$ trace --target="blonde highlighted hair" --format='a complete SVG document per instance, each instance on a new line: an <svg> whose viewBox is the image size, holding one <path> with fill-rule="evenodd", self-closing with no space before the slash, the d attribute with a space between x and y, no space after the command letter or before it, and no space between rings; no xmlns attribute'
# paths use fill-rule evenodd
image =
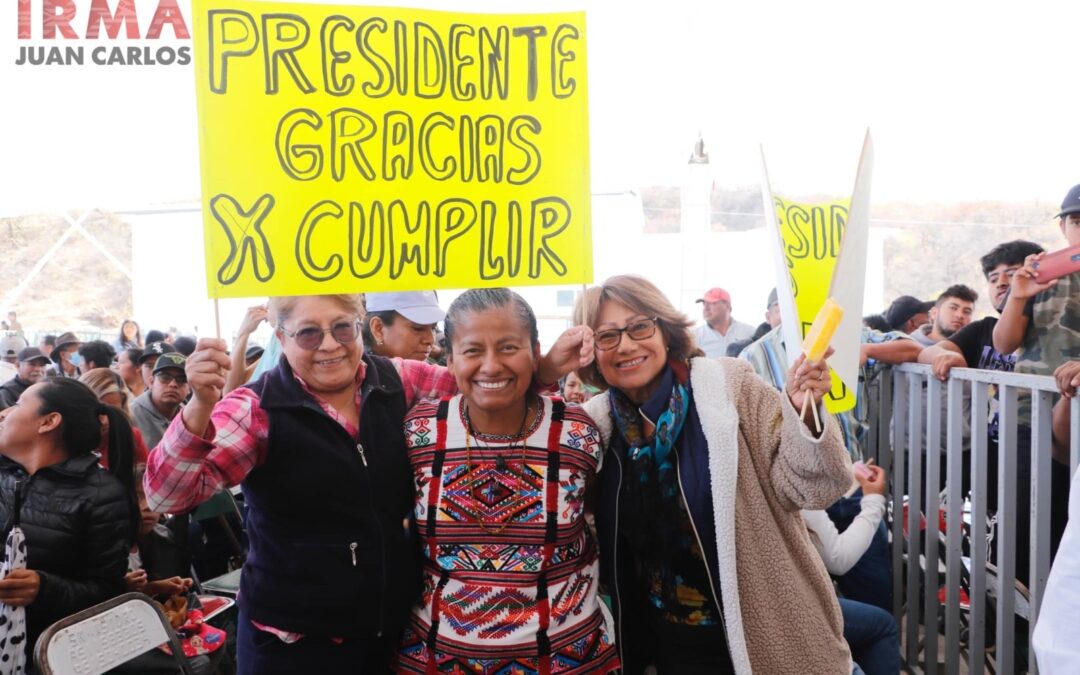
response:
<svg viewBox="0 0 1080 675"><path fill-rule="evenodd" d="M269 322L275 328L279 327L289 318L297 303L304 298L313 296L277 296L269 299L268 308ZM314 296L331 299L343 309L362 319L365 314L362 294L335 294L331 295Z"/></svg>
<svg viewBox="0 0 1080 675"><path fill-rule="evenodd" d="M573 320L575 325L586 325L596 331L601 307L605 302L612 301L623 305L636 313L651 318L655 317L668 349L670 359L684 360L704 354L697 346L690 329L692 323L687 316L675 308L659 288L643 277L632 275L618 275L609 278L600 285L588 288L579 296L574 308ZM579 376L587 384L605 389L609 387L594 360L589 366L578 371Z"/></svg>
<svg viewBox="0 0 1080 675"><path fill-rule="evenodd" d="M121 404L120 408L129 419L131 418L130 403L133 395L124 382L122 377L108 368L94 368L80 376L79 381L86 385L100 401L106 396L113 393L119 394L121 398Z"/></svg>

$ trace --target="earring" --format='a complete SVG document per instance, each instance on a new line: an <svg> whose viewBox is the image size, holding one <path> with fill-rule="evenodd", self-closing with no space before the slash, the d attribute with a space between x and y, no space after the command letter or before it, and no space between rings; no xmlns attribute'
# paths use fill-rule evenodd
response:
<svg viewBox="0 0 1080 675"><path fill-rule="evenodd" d="M383 340L382 339L378 339L377 341L377 345L380 346L384 345L383 344Z"/></svg>

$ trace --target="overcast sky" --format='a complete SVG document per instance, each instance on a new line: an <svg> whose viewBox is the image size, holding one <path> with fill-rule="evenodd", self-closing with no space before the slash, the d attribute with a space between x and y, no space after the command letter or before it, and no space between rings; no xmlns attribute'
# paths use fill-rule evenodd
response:
<svg viewBox="0 0 1080 675"><path fill-rule="evenodd" d="M818 192L840 195L850 191L863 133L870 126L876 146L873 200L951 201L989 199L1058 201L1080 177L1074 165L1080 127L1080 69L1074 33L1080 17L1080 3L909 2L900 4L854 2L559 2L440 2L378 3L482 11L584 9L587 13L593 192L620 191L650 184L678 184L697 132L704 135L719 186L754 185L759 178L758 143L764 143L775 190L790 194ZM192 67L17 67L15 0L6 0L0 10L0 140L0 215L81 206L117 209L198 199L198 143ZM141 18L148 23L157 0L138 0ZM190 22L190 0L179 2ZM84 13L90 0L76 0Z"/></svg>

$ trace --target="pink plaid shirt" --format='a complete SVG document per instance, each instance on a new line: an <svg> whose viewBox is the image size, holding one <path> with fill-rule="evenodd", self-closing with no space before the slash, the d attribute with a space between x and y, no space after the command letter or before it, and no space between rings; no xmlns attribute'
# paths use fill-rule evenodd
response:
<svg viewBox="0 0 1080 675"><path fill-rule="evenodd" d="M259 406L259 397L249 388L241 387L227 394L214 408L205 437L199 437L187 430L182 413L173 420L160 442L150 454L144 479L146 495L150 508L158 512L182 513L193 509L221 489L238 485L250 471L265 462L269 427L268 414ZM393 358L393 362L402 381L407 409L418 399L447 397L458 393L455 379L446 368L418 361ZM302 388L314 398L328 415L340 424L355 438L359 430L344 418L334 407L314 393L297 377ZM365 365L362 361L357 371L356 406L360 409L361 387L365 374Z"/></svg>
<svg viewBox="0 0 1080 675"><path fill-rule="evenodd" d="M191 510L208 499L220 489L237 485L266 458L269 423L266 411L261 408L259 398L252 390L242 387L231 392L214 407L205 437L199 437L188 431L182 420L183 413L175 417L159 444L150 454L144 479L144 485L149 506L154 511L176 513ZM446 368L418 361L393 358L393 362L402 381L407 409L418 399L452 396L457 393L456 381ZM296 377L301 386L329 416L341 424L354 439L360 431L331 405L309 389L302 379ZM251 621L256 628L273 634L288 645L304 638L303 634L285 631ZM367 367L361 360L357 373L356 407L361 410L361 385Z"/></svg>

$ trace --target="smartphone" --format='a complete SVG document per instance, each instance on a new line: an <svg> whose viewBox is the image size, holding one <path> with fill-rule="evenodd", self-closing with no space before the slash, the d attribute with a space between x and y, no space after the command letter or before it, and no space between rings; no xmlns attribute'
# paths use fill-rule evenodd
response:
<svg viewBox="0 0 1080 675"><path fill-rule="evenodd" d="M856 461L852 465L855 475L864 479L868 479L873 476L873 472L869 470L864 462L860 461Z"/></svg>
<svg viewBox="0 0 1080 675"><path fill-rule="evenodd" d="M1036 277L1039 282L1045 282L1063 277L1076 272L1080 271L1080 245L1079 245L1048 253L1040 260L1032 264L1036 270Z"/></svg>

